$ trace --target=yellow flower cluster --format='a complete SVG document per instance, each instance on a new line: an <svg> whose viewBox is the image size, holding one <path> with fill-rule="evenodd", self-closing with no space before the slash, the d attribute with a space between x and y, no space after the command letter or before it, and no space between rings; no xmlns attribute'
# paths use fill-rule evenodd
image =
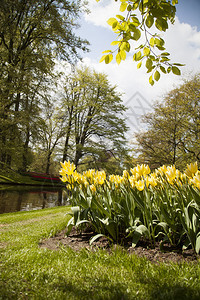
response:
<svg viewBox="0 0 200 300"><path fill-rule="evenodd" d="M198 170L197 162L195 162L195 163L187 165L187 171L186 169L185 173L190 179L190 183L197 187L199 190L200 188L200 172Z"/></svg>
<svg viewBox="0 0 200 300"><path fill-rule="evenodd" d="M90 189L95 193L96 189L95 185L103 185L106 179L106 175L105 171L97 171L93 169L88 170L84 172L83 173L83 174L78 173L75 169L75 165L69 161L67 163L66 161L63 163L61 162L62 169L60 171L61 179L62 181L67 183L67 187L70 189L73 189L75 183L78 183L80 187L90 185Z"/></svg>
<svg viewBox="0 0 200 300"><path fill-rule="evenodd" d="M73 189L76 182L80 188L89 186L92 192L95 193L98 186L103 186L105 182L110 188L113 186L116 188L120 188L121 185L128 185L132 188L136 188L137 190L141 191L150 186L153 188L159 186L167 180L169 184L173 185L175 183L180 185L188 178L189 183L200 189L200 173L198 170L197 162L187 165L187 168L183 174L173 166L166 166L164 165L151 173L149 166L144 164L138 165L130 170L130 174L127 170L123 170L123 176L111 174L107 180L105 171L99 171L92 169L86 171L81 174L75 170L75 165L69 161L67 162L61 163L62 168L60 172L61 178L62 181L68 183L67 188Z"/></svg>

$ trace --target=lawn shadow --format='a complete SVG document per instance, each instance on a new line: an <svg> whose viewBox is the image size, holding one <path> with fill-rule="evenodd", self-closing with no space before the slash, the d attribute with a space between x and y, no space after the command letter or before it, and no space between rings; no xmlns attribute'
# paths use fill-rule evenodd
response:
<svg viewBox="0 0 200 300"><path fill-rule="evenodd" d="M133 299L133 297L129 295L130 294L126 291L124 286L119 284L110 284L108 280L104 280L95 278L94 281L94 285L89 287L87 287L87 283L85 284L85 288L84 285L80 286L78 282L74 284L70 282L63 281L63 278L60 278L60 280L59 284L54 285L53 289L54 288L60 291L64 294L68 295L70 299L70 295L77 298L78 299L101 300L105 299L108 300L128 300Z"/></svg>

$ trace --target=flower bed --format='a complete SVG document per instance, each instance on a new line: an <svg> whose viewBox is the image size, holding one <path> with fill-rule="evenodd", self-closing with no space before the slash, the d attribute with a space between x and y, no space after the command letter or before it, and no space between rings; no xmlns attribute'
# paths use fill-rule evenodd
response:
<svg viewBox="0 0 200 300"><path fill-rule="evenodd" d="M91 239L91 243L101 236L106 236L110 241L122 244L128 240L132 240L132 247L136 246L141 237L148 239L154 245L159 241L161 249L165 243L185 249L192 247L198 254L200 249L200 174L196 163L188 165L186 170L183 174L173 166L163 166L151 172L149 166L145 165L138 165L129 172L125 169L122 175L111 175L107 177L104 171L89 170L82 173L77 172L73 163L67 162L61 163L62 167L60 172L61 180L66 183L67 188L71 190L71 218L68 224L68 235L74 225L81 229L90 224L97 234Z"/></svg>

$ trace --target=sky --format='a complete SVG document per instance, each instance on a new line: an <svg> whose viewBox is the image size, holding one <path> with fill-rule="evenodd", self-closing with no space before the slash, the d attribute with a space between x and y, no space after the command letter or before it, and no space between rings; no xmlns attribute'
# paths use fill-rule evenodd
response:
<svg viewBox="0 0 200 300"><path fill-rule="evenodd" d="M142 130L141 116L147 112L152 110L152 106L155 100L161 101L166 94L171 90L179 86L183 83L183 79L187 78L200 71L200 0L180 0L177 6L176 19L173 25L169 24L169 29L164 33L157 32L164 38L166 50L170 53L170 58L172 62L184 63L185 67L181 67L182 76L177 76L173 74L161 74L161 79L152 86L148 82L149 74L146 74L146 69L142 67L138 70L135 63L132 58L134 52L132 51L125 61L118 65L113 58L113 62L107 65L103 62L99 63L101 57L104 50L112 49L111 42L117 39L116 35L112 31L106 21L111 17L115 17L116 14L121 14L119 11L120 1L108 0L101 0L98 3L94 0L88 0L88 4L91 13L83 15L79 22L81 26L77 33L83 38L86 38L90 43L90 52L82 55L83 59L82 64L88 66L97 71L107 74L109 80L112 85L117 85L117 89L122 95L123 102L128 108L126 114L127 124L130 128L129 134L130 139L134 131Z"/></svg>

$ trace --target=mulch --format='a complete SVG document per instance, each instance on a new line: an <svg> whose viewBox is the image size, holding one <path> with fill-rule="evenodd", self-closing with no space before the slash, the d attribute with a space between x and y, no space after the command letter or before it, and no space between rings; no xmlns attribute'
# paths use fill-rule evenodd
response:
<svg viewBox="0 0 200 300"><path fill-rule="evenodd" d="M70 236L66 236L66 230L62 231L55 236L44 240L38 245L42 248L47 248L53 250L58 250L62 247L70 247L75 251L79 251L84 248L90 251L94 251L100 248L106 249L107 251L112 252L115 247L120 247L130 255L134 254L140 257L145 257L150 261L154 263L162 263L160 262L168 263L172 262L176 263L183 262L197 262L200 256L195 253L192 249L181 251L181 249L175 249L167 245L164 246L161 252L159 243L157 243L153 249L149 242L144 240L140 241L136 247L131 247L131 245L125 245L124 247L116 245L110 245L109 241L106 238L102 237L97 240L90 246L89 242L92 236L94 236L94 232L87 230L81 233L77 231L74 227L69 235Z"/></svg>

